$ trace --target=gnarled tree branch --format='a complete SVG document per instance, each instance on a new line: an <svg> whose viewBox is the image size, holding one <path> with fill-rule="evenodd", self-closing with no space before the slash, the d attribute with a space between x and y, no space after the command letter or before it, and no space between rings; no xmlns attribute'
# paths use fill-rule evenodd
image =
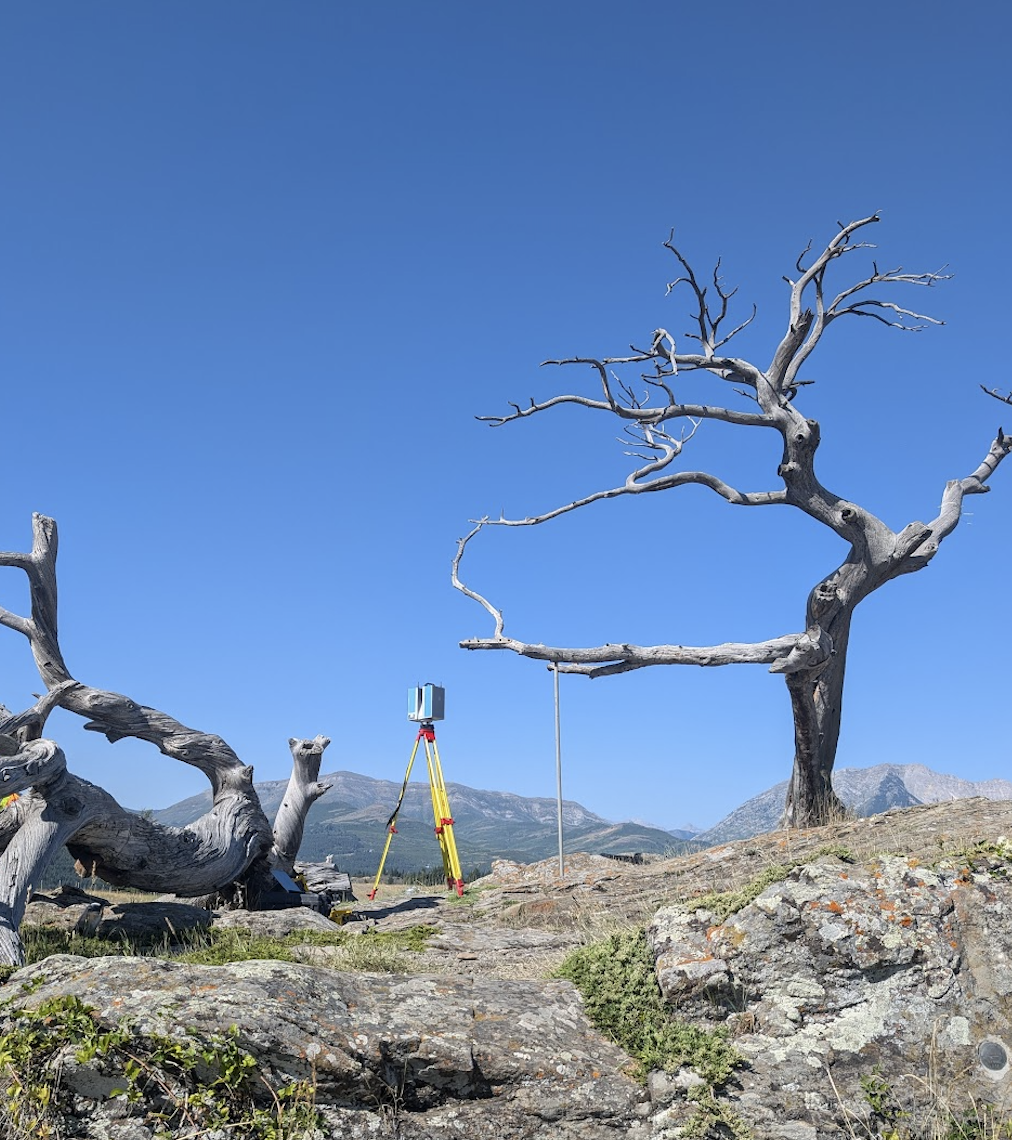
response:
<svg viewBox="0 0 1012 1140"><path fill-rule="evenodd" d="M988 389L985 385L980 385L981 389L987 394L1005 403L1012 405L1012 393L1001 394L997 388Z"/></svg>
<svg viewBox="0 0 1012 1140"><path fill-rule="evenodd" d="M766 371L743 359L717 353L755 314L727 334L720 332L735 291L724 288L718 261L711 283L704 285L671 237L665 245L679 263L679 277L668 286L669 294L683 285L689 293L694 331L685 335L700 345L701 353L679 353L674 337L664 328L655 330L649 349L633 349L633 355L602 358L572 357L545 363L587 365L594 369L603 387L604 400L576 393L516 405L512 414L479 418L497 427L568 403L616 415L638 442L633 455L641 461L622 484L582 496L542 514L518 518L483 519L458 546L453 565L453 584L484 607L496 623L493 636L459 642L470 650L502 649L555 664L560 670L599 677L660 664L711 665L763 662L785 675L795 721L795 766L785 810L786 821L795 825L823 822L841 809L830 780L839 734L845 664L852 613L862 599L895 577L924 567L957 524L965 495L988 491L988 481L1012 449L1012 439L1000 429L983 462L969 476L947 483L937 517L930 523L913 522L897 534L868 510L821 485L814 464L821 437L820 424L804 417L794 403L802 387L813 383L799 373L833 321L842 316L866 316L890 327L912 332L941 322L879 296L879 289L899 285L930 287L947 278L943 272L909 273L900 268L880 270L877 264L854 284L828 292L829 270L845 256L875 248L857 236L880 218L876 214L845 224L820 253L810 259L811 243L797 260L797 279L789 280L788 326ZM460 563L468 541L485 525L533 526L602 500L691 485L706 486L733 505L790 505L835 532L848 546L842 562L811 589L806 606L804 632L757 643L699 647L613 643L587 649L529 643L505 636L502 610L459 580ZM713 419L735 426L774 428L784 441L777 471L784 488L744 493L705 471L672 470L687 440L674 437L668 424L687 419L695 425ZM759 408L744 411L689 402L681 395L699 371L739 385L735 390ZM646 396L617 373L622 368L638 368ZM985 388L995 399L1012 400Z"/></svg>
<svg viewBox="0 0 1012 1140"><path fill-rule="evenodd" d="M759 664L785 661L804 635L792 634L762 642L748 643L725 643L713 646L695 647L676 645L639 646L630 644L608 644L596 647L568 648L526 643L511 638L469 639L459 642L461 648L473 650L508 650L532 659L558 664L560 673L583 674L592 677L607 676L655 665L694 665L702 667L714 667L736 664ZM793 671L788 667L776 671Z"/></svg>
<svg viewBox="0 0 1012 1140"><path fill-rule="evenodd" d="M31 553L0 553L0 565L24 570L29 580L32 612L28 617L0 609L0 623L26 636L47 691L30 710L3 718L0 727L6 741L21 740L16 752L5 744L0 779L7 791L31 790L11 811L0 814L0 961L19 962L21 953L17 930L28 894L56 849L64 843L81 863L113 884L200 897L241 879L262 884L274 853L275 839L253 786L253 772L220 736L189 728L168 715L121 694L89 687L71 676L58 643L56 571L57 529L53 519L34 515ZM58 705L87 719L86 728L104 734L111 743L131 737L152 743L165 755L199 769L207 776L212 788L212 809L186 828L165 827L122 809L107 792L66 771L63 754L53 742L39 739L49 712ZM306 811L327 786L316 782L326 737L312 742L291 741L296 764L289 800L279 813L278 826L286 860L292 844L300 840ZM305 778L316 758L311 781Z"/></svg>

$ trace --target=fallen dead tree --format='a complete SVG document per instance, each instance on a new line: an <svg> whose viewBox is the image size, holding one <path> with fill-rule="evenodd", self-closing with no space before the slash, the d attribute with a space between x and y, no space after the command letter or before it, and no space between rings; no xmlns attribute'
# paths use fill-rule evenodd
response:
<svg viewBox="0 0 1012 1140"><path fill-rule="evenodd" d="M0 707L0 795L19 794L0 814L0 964L20 964L24 957L18 930L27 901L54 853L64 844L83 867L114 885L187 897L216 895L226 902L255 906L259 895L270 887L274 866L292 872L309 808L331 785L318 781L320 762L329 739L290 740L294 766L289 787L272 827L253 788L253 772L220 736L190 728L161 711L138 704L128 696L91 687L73 678L59 647L57 615L57 529L54 519L33 515L33 544L30 553L0 552L0 566L23 570L30 586L30 613L27 617L0 607L0 624L22 634L28 641L45 690L33 706L15 715ZM85 718L85 728L102 734L112 743L129 737L147 741L165 755L203 771L212 788L212 806L204 816L186 827L167 827L122 808L110 794L69 771L62 748L42 736L48 716L58 706Z"/></svg>

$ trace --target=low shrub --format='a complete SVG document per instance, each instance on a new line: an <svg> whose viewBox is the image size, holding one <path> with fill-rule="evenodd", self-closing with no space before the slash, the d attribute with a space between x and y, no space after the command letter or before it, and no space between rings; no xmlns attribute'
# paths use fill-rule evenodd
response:
<svg viewBox="0 0 1012 1140"><path fill-rule="evenodd" d="M11 1028L0 1037L0 1080L3 1097L0 1119L10 1140L47 1140L65 1135L65 1118L74 1109L72 1094L61 1084L60 1075L70 1053L78 1063L94 1067L113 1084L108 1098L124 1098L159 1138L184 1135L203 1136L215 1131L252 1140L300 1140L319 1134L322 1123L311 1082L300 1081L274 1089L259 1071L256 1059L239 1045L237 1031L201 1038L193 1034L181 1038L135 1033L127 1021L104 1025L93 1009L74 996L62 996L42 1002L36 1009L21 1008L10 1011Z"/></svg>

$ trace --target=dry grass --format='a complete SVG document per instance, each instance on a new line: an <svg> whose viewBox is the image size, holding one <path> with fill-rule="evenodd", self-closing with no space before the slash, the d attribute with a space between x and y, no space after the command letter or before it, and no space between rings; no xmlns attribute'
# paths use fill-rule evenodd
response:
<svg viewBox="0 0 1012 1140"><path fill-rule="evenodd" d="M107 900L110 905L118 905L153 902L161 896L152 893L135 890L101 889L101 885L93 889L88 888L88 893L92 893L97 897Z"/></svg>
<svg viewBox="0 0 1012 1140"><path fill-rule="evenodd" d="M507 953L493 955L487 954L471 959L461 960L451 955L424 955L420 968L422 972L440 974L458 977L464 976L480 979L491 979L513 981L541 981L554 977L572 950L565 948L539 950L523 954Z"/></svg>

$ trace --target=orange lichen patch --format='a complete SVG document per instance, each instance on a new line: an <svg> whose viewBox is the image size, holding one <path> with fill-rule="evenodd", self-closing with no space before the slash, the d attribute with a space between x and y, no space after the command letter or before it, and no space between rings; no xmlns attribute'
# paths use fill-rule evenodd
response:
<svg viewBox="0 0 1012 1140"><path fill-rule="evenodd" d="M725 940L731 947L736 948L740 946L746 939L746 932L736 927L718 928L723 930Z"/></svg>
<svg viewBox="0 0 1012 1140"><path fill-rule="evenodd" d="M878 889L875 893L881 910L885 912L891 912L896 910L896 900L887 896L884 891Z"/></svg>
<svg viewBox="0 0 1012 1140"><path fill-rule="evenodd" d="M827 910L835 914L843 914L843 907L837 900L831 900L826 905Z"/></svg>
<svg viewBox="0 0 1012 1140"><path fill-rule="evenodd" d="M901 925L908 928L913 926L914 922L913 917L909 915L904 915L900 921Z"/></svg>
<svg viewBox="0 0 1012 1140"><path fill-rule="evenodd" d="M912 869L916 868L920 865L920 861L914 857L910 857L907 861L908 867Z"/></svg>

